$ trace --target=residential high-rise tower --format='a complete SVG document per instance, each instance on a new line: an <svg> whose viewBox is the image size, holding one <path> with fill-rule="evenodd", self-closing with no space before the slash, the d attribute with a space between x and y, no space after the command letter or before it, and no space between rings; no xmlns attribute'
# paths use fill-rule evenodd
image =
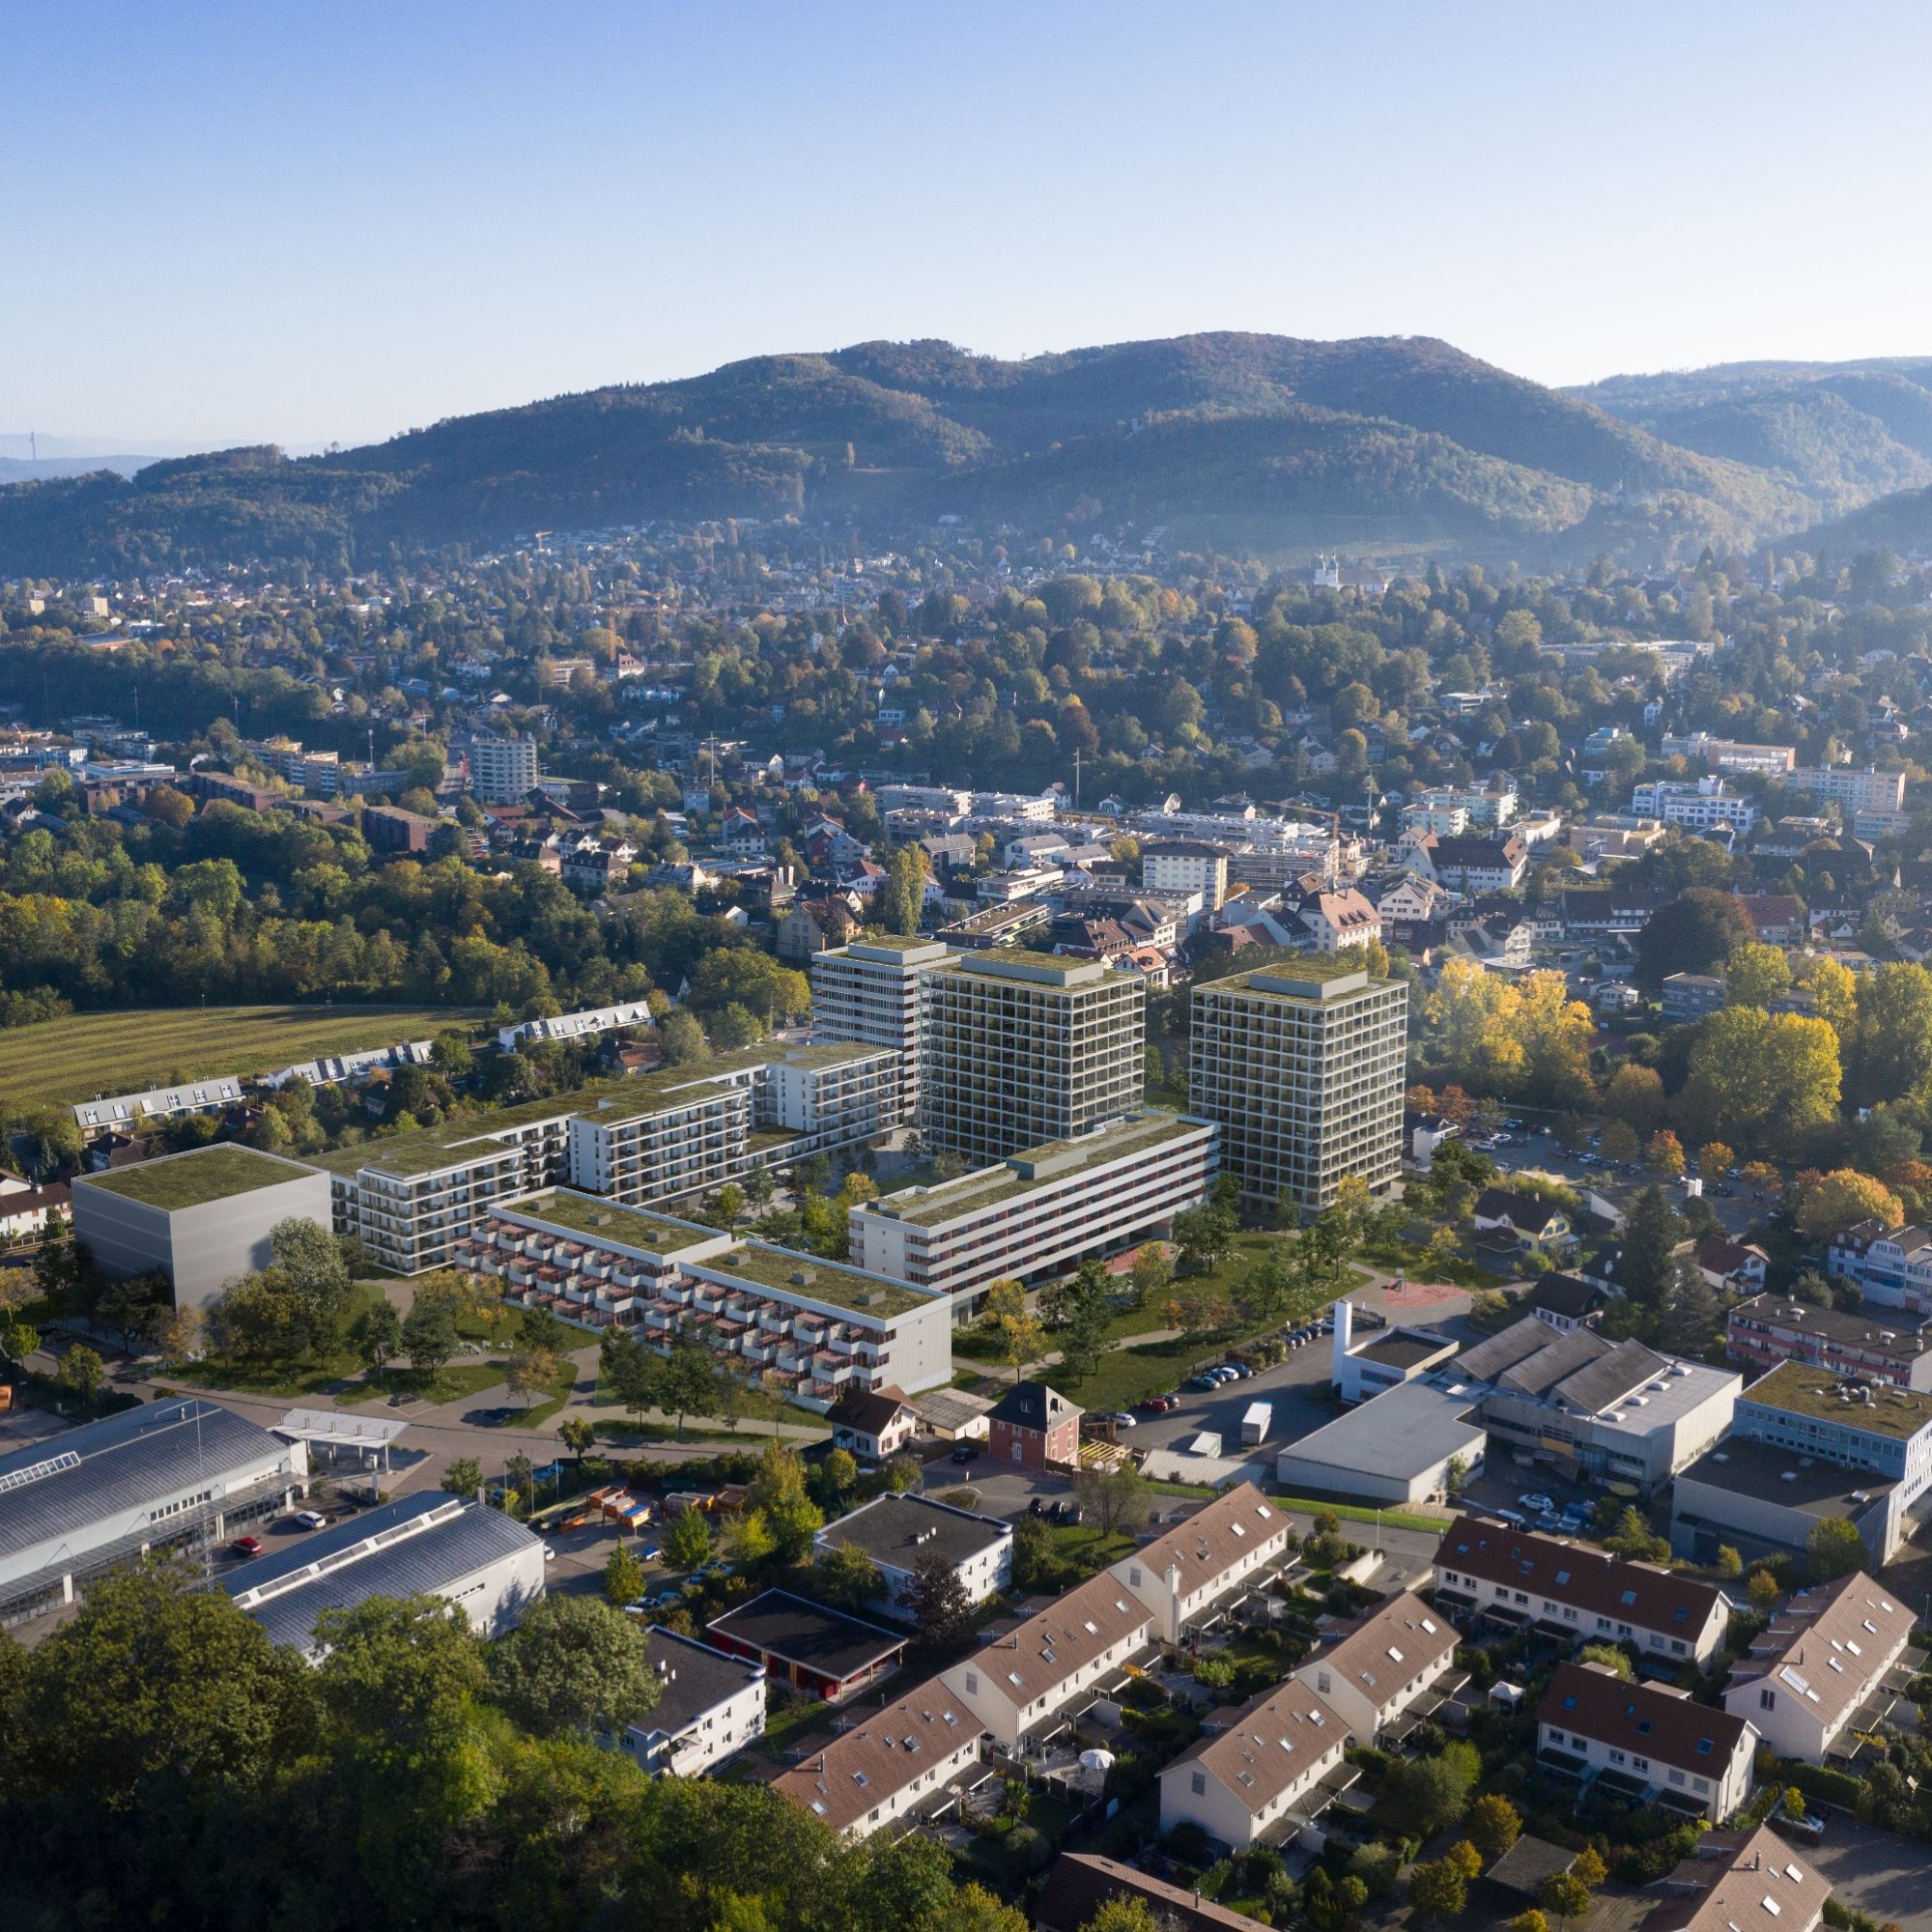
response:
<svg viewBox="0 0 1932 1932"><path fill-rule="evenodd" d="M1190 1112L1220 1126L1220 1167L1238 1178L1243 1197L1268 1204L1283 1200L1299 1212L1313 1215L1333 1205L1337 1183L1346 1175L1357 1175L1378 1192L1397 1178L1400 1164L1408 988L1400 981L1378 979L1350 957L1312 956L1271 970L1251 972L1197 986L1190 997Z"/></svg>
<svg viewBox="0 0 1932 1932"><path fill-rule="evenodd" d="M952 957L950 949L939 942L915 939L876 939L815 952L812 956L813 1037L821 1041L852 1042L895 1048L900 1055L901 1069L898 1119L910 1124L917 1117L924 979L932 969Z"/></svg>

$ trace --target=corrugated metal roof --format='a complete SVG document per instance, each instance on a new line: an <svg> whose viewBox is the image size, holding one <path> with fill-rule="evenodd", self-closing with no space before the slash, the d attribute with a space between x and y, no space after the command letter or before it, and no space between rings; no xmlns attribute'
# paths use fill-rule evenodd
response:
<svg viewBox="0 0 1932 1932"><path fill-rule="evenodd" d="M232 1411L197 1399L179 1399L141 1406L0 1457L0 1561L58 1536L75 1536L105 1519L203 1485L218 1485L290 1455L289 1445Z"/></svg>
<svg viewBox="0 0 1932 1932"><path fill-rule="evenodd" d="M404 1598L419 1594L435 1595L496 1560L523 1553L539 1541L531 1531L496 1510L469 1503L456 1515L430 1527L369 1549L368 1553L310 1581L297 1584L253 1605L248 1612L264 1625L272 1642L306 1650L312 1645L316 1619L327 1609L352 1609L374 1597ZM233 1589L256 1586L251 1564L232 1573L225 1582ZM423 1499L440 1505L452 1499L437 1492ZM338 1527L367 1528L365 1522ZM317 1538L305 1547L312 1553Z"/></svg>

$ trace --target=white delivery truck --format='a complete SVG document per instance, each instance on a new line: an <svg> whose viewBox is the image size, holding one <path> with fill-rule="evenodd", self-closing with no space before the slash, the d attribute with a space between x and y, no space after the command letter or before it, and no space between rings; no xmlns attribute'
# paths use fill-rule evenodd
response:
<svg viewBox="0 0 1932 1932"><path fill-rule="evenodd" d="M1265 1440L1271 1428L1272 1414L1271 1403L1259 1401L1250 1405L1244 1414L1241 1426L1241 1440L1244 1446L1258 1445Z"/></svg>

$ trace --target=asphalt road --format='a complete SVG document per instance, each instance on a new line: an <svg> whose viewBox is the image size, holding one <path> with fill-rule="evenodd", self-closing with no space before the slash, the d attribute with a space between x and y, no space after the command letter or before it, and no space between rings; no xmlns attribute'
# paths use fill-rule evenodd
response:
<svg viewBox="0 0 1932 1932"><path fill-rule="evenodd" d="M1828 1878L1840 1900L1882 1921L1893 1921L1905 1932L1932 1932L1932 1849L1835 1812L1829 1815L1827 1836L1815 1847L1796 1849L1794 1856L1808 1859Z"/></svg>

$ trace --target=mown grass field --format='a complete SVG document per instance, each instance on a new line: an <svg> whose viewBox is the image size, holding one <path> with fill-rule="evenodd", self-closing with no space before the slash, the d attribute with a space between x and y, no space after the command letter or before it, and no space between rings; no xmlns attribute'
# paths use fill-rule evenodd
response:
<svg viewBox="0 0 1932 1932"><path fill-rule="evenodd" d="M478 1018L482 1009L289 1006L143 1009L72 1015L0 1033L0 1094L15 1107L71 1104L94 1097L219 1075L252 1075L323 1055L347 1053L424 1037Z"/></svg>

